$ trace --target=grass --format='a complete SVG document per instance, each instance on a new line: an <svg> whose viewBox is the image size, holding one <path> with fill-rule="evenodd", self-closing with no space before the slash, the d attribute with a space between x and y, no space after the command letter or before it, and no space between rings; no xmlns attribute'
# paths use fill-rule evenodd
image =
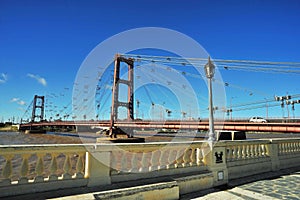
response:
<svg viewBox="0 0 300 200"><path fill-rule="evenodd" d="M13 132L18 131L18 128L15 126L6 126L4 127L0 127L0 132L6 132L15 131Z"/></svg>

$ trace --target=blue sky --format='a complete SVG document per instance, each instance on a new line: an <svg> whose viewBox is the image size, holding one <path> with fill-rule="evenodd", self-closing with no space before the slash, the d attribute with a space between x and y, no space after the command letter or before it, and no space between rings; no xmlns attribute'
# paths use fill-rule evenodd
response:
<svg viewBox="0 0 300 200"><path fill-rule="evenodd" d="M188 1L171 0L163 1L154 0L148 1L98 1L54 1L30 1L0 0L0 121L15 117L20 118L32 100L35 94L48 95L55 94L51 100L60 108L68 104L71 100L73 84L78 70L82 62L92 49L104 40L125 30L142 27L162 27L172 29L183 33L200 43L213 58L232 59L300 62L299 52L300 40L300 1L284 1ZM236 71L221 71L223 80L238 87L226 87L227 101L233 104L258 101L267 98L271 98L275 95L300 94L299 75L283 74L256 73ZM246 117L254 115L266 116L266 109L257 109L232 113L234 117ZM282 111L279 106L269 109L269 116L282 116ZM300 117L300 105L295 105L295 115ZM251 96L245 90L254 92Z"/></svg>

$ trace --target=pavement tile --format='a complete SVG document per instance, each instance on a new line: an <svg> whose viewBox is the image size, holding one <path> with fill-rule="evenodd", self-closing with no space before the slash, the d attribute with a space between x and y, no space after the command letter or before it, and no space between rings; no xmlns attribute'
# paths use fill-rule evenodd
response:
<svg viewBox="0 0 300 200"><path fill-rule="evenodd" d="M209 194L201 197L195 198L198 199L212 200L217 199L234 199L255 200L259 200L261 199L266 200L270 199L274 200L277 199L296 200L300 200L300 170L299 172L295 172L289 175L287 175L273 179L262 180L251 183L241 185L228 190Z"/></svg>

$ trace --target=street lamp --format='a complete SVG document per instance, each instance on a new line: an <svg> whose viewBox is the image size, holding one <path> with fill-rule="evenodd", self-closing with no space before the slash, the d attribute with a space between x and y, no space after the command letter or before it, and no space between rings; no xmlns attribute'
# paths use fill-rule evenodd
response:
<svg viewBox="0 0 300 200"><path fill-rule="evenodd" d="M213 108L213 104L212 87L212 79L214 75L215 71L215 67L213 63L211 61L209 56L208 58L208 63L204 66L204 70L207 78L208 80L209 98L209 132L208 136L209 136L208 140L210 141L214 141L216 140L214 130L214 125Z"/></svg>
<svg viewBox="0 0 300 200"><path fill-rule="evenodd" d="M294 119L295 117L295 112L294 114L295 108L294 104L299 104L300 102L300 100L294 100L292 101L286 100L286 105L290 105L291 104L292 105L293 117Z"/></svg>
<svg viewBox="0 0 300 200"><path fill-rule="evenodd" d="M286 101L286 103L292 98L291 95L281 96L276 96L275 94L275 101L281 101L281 105L283 114L283 119L284 117L284 101ZM289 114L288 103L287 106L288 118L289 120Z"/></svg>

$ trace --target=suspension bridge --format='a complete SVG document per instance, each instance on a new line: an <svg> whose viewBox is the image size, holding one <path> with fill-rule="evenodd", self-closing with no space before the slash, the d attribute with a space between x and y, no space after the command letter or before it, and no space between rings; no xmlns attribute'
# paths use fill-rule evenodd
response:
<svg viewBox="0 0 300 200"><path fill-rule="evenodd" d="M109 144L97 143L93 144L17 145L1 145L2 171L0 178L0 197L11 197L17 195L27 195L27 197L61 197L97 199L128 198L158 198L178 199L184 195L221 186L232 185L236 180L248 182L253 176L270 178L276 176L278 185L285 184L287 178L295 183L297 174L282 178L278 181L278 174L284 173L284 170L299 170L300 152L300 138L289 138L273 139L259 139L216 142L213 146L208 140L199 141L155 142L139 144L132 143L120 144ZM182 130L211 130L211 122L216 130L249 131L296 133L300 133L300 124L297 118L290 116L290 108L294 111L296 106L299 102L297 94L278 96L261 101L232 105L227 105L215 99L207 109L207 97L205 103L196 101L201 98L199 91L181 80L177 75L185 77L191 72L183 71L166 77L160 70L157 74L153 68L148 69L151 75L144 85L138 82L141 77L133 72L139 67L134 65L142 56L117 55L114 61L114 68L112 83L107 86L107 81L92 88L88 85L75 85L73 96L73 102L69 103L60 110L54 110L59 106L47 102L47 96L36 95L25 113L28 115L20 126L20 130L37 129L56 126L67 127L88 127L107 128L111 137L118 137L125 133L130 140L132 130L156 130L161 129ZM287 111L288 118L268 119L265 123L246 120L235 120L228 116L237 110L266 109L275 107L283 112ZM253 186L235 187L225 193L233 198L238 196L258 199L271 197L249 191ZM294 70L274 67L273 73L298 73L298 66ZM177 64L174 58L164 58L160 61L152 56L149 64L172 61ZM231 85L217 78L211 80L212 85L219 83L226 87ZM152 89L154 83L165 86L165 88L156 86L156 96ZM292 195L296 192L292 190L284 193L279 197ZM215 114L215 122L206 116L209 109L209 114ZM192 77L204 78L201 74L194 71ZM173 92L178 95L183 95L183 99L177 100ZM170 74L173 69L168 66L164 69ZM147 116L142 106L146 105L149 112ZM269 70L262 67L256 67L260 71ZM198 60L186 59L200 64ZM181 66L187 67L187 63L183 64L180 59ZM270 196L274 193L270 185ZM265 65L277 65L274 63L265 63ZM231 67L226 65L223 69L227 70ZM72 104L72 112L67 111ZM279 66L288 64L278 62ZM165 89L173 88L171 93ZM122 65L128 72L123 72ZM18 164L19 168L13 169ZM143 69L148 67L144 64ZM219 195L224 196L224 192Z"/></svg>
<svg viewBox="0 0 300 200"><path fill-rule="evenodd" d="M209 124L206 115L208 111L207 104L207 94L205 83L206 78L202 69L207 62L207 58L184 58L165 56L155 56L128 54L121 55L117 54L114 59L112 66L104 69L100 67L103 72L98 74L96 85L74 83L73 100L60 108L49 100L59 95L51 94L44 96L36 95L24 114L20 129L24 130L34 127L49 127L53 126L70 127L75 126L109 128L111 133L116 128L126 128L138 130L153 129L177 129L209 130ZM215 90L214 97L222 101L215 101L213 110L216 120L215 125L217 129L222 129L238 131L294 132L300 132L300 126L294 113L296 105L300 103L300 94L278 96L265 98L261 100L233 105L231 97L229 106L223 98L225 87L237 88L250 95L262 92L244 88L224 81L219 75L212 79ZM300 75L300 63L288 62L276 62L214 59L213 62L217 65L219 70L232 71L236 70L243 71ZM235 120L231 117L233 112L245 111L254 109L266 109L267 123L251 123L247 120ZM268 110L274 107L286 111L289 116L275 119L269 119ZM86 75L83 79L90 79ZM65 96L62 92L59 96Z"/></svg>

